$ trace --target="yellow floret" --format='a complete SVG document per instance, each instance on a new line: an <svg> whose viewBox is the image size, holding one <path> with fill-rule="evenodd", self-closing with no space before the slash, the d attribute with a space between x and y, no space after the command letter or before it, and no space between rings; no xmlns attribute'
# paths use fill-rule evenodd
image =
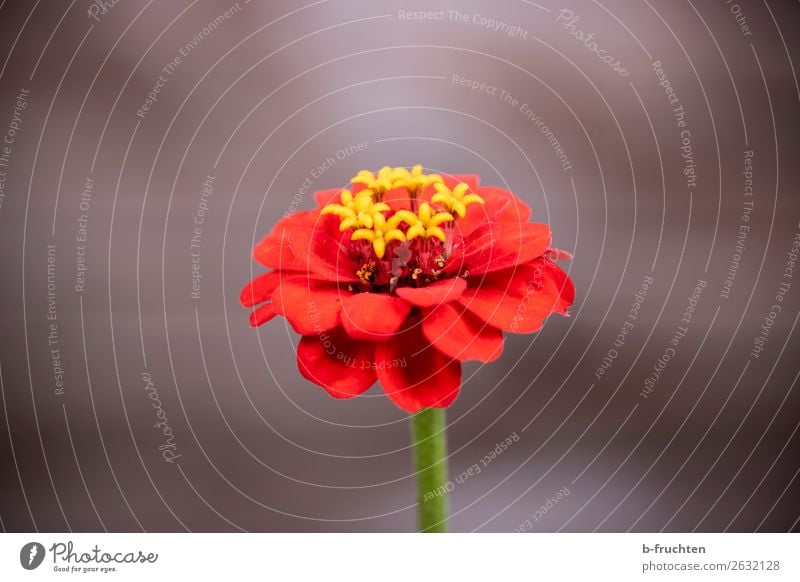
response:
<svg viewBox="0 0 800 582"><path fill-rule="evenodd" d="M483 198L474 193L469 193L469 186L465 183L460 183L451 190L444 183L442 177L437 174L424 174L422 165L417 165L410 169L385 166L375 173L364 169L351 179L352 184L360 184L365 187L355 194L346 189L341 191L339 203L330 203L320 210L323 215L336 215L340 221L340 231L352 230L351 241L363 240L370 243L376 257L381 260L385 255L388 244L394 241L410 241L416 238L435 238L444 243L447 239L447 233L443 225L465 215L467 206L474 203L484 204ZM404 187L409 191L416 207L418 192L431 184L437 192L431 197L431 202L442 205L447 211L439 211L427 202L421 202L416 213L410 210L397 210L388 220L384 213L391 211L390 205L380 201L382 194L392 189ZM408 227L405 233L398 227L404 222ZM367 271L361 274L366 277Z"/></svg>
<svg viewBox="0 0 800 582"><path fill-rule="evenodd" d="M467 194L469 188L468 184L461 182L451 190L447 186L442 183L433 184L436 191L432 198L432 202L441 204L446 207L449 211L463 218L466 213L466 207L474 203L485 204L484 199L475 193Z"/></svg>
<svg viewBox="0 0 800 582"><path fill-rule="evenodd" d="M418 237L429 238L434 237L445 243L446 239L446 235L440 225L446 222L453 221L454 217L450 214L446 212L435 212L427 202L423 202L420 206L418 214L414 214L409 211L400 211L394 215L397 216L403 212L401 219L410 226L406 234L407 240L412 240Z"/></svg>
<svg viewBox="0 0 800 582"><path fill-rule="evenodd" d="M439 174L425 174L421 165L416 165L410 170L403 167L393 167L385 166L376 173L366 170L362 170L350 180L352 184L362 184L367 188L371 190L379 197L385 192L394 189L403 187L413 194L431 184L444 182Z"/></svg>
<svg viewBox="0 0 800 582"><path fill-rule="evenodd" d="M401 221L394 216L387 221L383 214L377 213L373 217L373 224L372 229L364 228L360 228L354 231L351 237L352 241L361 240L371 241L376 257L381 260L384 256L388 243L394 241L405 241L406 238L403 232L397 228Z"/></svg>
<svg viewBox="0 0 800 582"><path fill-rule="evenodd" d="M385 192L394 188L394 182L403 179L408 172L405 168L392 168L388 166L384 166L376 174L367 170L362 170L350 180L352 184L362 184L379 197Z"/></svg>
<svg viewBox="0 0 800 582"><path fill-rule="evenodd" d="M412 193L416 193L431 184L444 182L442 178L439 174L424 174L422 165L416 165L409 171L402 168L395 168L395 170L405 170L405 174L393 182L393 188L404 187Z"/></svg>
<svg viewBox="0 0 800 582"><path fill-rule="evenodd" d="M371 190L363 190L354 196L349 190L343 190L340 197L342 204L327 204L321 211L322 215L333 214L340 218L340 231L344 231L350 228L373 228L374 216L378 213L390 210L389 206L384 203L374 203Z"/></svg>

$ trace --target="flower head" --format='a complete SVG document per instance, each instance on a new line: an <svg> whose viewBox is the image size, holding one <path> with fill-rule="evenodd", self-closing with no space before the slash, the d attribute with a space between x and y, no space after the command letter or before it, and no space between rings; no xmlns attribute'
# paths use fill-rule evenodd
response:
<svg viewBox="0 0 800 582"><path fill-rule="evenodd" d="M409 412L452 404L461 386L461 361L472 360L490 362L502 355L503 332L528 333L537 331L552 312L565 315L574 298L574 287L568 276L553 261L570 255L550 248L550 228L544 224L527 222L531 211L512 193L499 188L478 186L477 176L444 177L425 173L420 165L409 169L385 167L376 172L363 170L352 179L350 190L329 190L317 193L318 208L286 216L254 249L254 259L271 270L255 278L241 291L241 303L251 309L250 325L258 326L281 314L302 337L296 353L301 374L339 399L360 395L378 380L394 404Z"/></svg>

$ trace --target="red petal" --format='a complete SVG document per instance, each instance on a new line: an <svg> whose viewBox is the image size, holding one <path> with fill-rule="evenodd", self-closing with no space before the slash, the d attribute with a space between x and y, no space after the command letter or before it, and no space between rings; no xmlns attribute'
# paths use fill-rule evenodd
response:
<svg viewBox="0 0 800 582"><path fill-rule="evenodd" d="M320 218L326 219L325 225L318 226L313 233L309 269L310 276L338 282L352 282L359 281L356 273L361 266L361 262L356 262L351 256L350 232L339 232L339 218L330 214Z"/></svg>
<svg viewBox="0 0 800 582"><path fill-rule="evenodd" d="M426 287L417 288L409 287L401 287L396 290L398 296L404 299L413 305L420 307L432 307L458 299L466 288L467 284L465 279L461 278L454 278L439 281Z"/></svg>
<svg viewBox="0 0 800 582"><path fill-rule="evenodd" d="M257 327L269 321L276 316L276 312L272 304L268 303L251 312L249 319L251 327Z"/></svg>
<svg viewBox="0 0 800 582"><path fill-rule="evenodd" d="M543 291L553 297L553 311L562 315L568 315L568 308L573 304L575 296L575 289L572 281L564 270L550 260L541 259L534 262L543 266L548 275L545 279Z"/></svg>
<svg viewBox="0 0 800 582"><path fill-rule="evenodd" d="M253 258L264 266L284 269L307 270L307 258L301 253L292 253L293 245L299 248L301 240L305 240L306 248L316 221L315 215L310 211L304 211L295 213L280 220L269 234L265 237L254 247Z"/></svg>
<svg viewBox="0 0 800 582"><path fill-rule="evenodd" d="M408 190L405 188L395 188L384 193L381 201L386 203L395 211L403 209L411 209L411 203Z"/></svg>
<svg viewBox="0 0 800 582"><path fill-rule="evenodd" d="M317 335L307 335L301 338L297 351L298 368L302 375L310 381L325 388L330 395L337 398L349 398L361 394L374 384L376 376L372 363L373 348L371 344L354 341L338 328L327 332L323 332Z"/></svg>
<svg viewBox="0 0 800 582"><path fill-rule="evenodd" d="M273 304L277 312L285 316L295 330L302 335L313 335L334 328L339 324L340 300L343 295L348 295L334 284L317 280L298 277L282 278L273 295Z"/></svg>
<svg viewBox="0 0 800 582"><path fill-rule="evenodd" d="M481 187L475 191L484 199L485 204L472 204L468 206L466 216L458 220L457 224L462 234L466 235L489 222L505 222L514 223L527 222L531 214L530 208L512 193L502 188L490 187Z"/></svg>
<svg viewBox="0 0 800 582"><path fill-rule="evenodd" d="M466 289L459 302L483 320L496 327L518 333L527 333L539 330L545 318L554 312L565 314L567 308L574 300L574 288L571 281L559 267L547 259L539 259L516 268L489 274L473 281L476 287Z"/></svg>
<svg viewBox="0 0 800 582"><path fill-rule="evenodd" d="M460 388L461 380L461 364L429 345L417 322L385 343L376 344L374 360L377 371L377 376L389 398L400 408L410 413L414 413L426 407L447 407L454 401Z"/></svg>
<svg viewBox="0 0 800 582"><path fill-rule="evenodd" d="M322 207L328 204L340 202L340 195L343 189L339 188L335 188L333 189L328 189L314 192L314 198L319 207Z"/></svg>
<svg viewBox="0 0 800 582"><path fill-rule="evenodd" d="M344 328L351 337L379 342L387 340L400 329L412 306L404 300L387 294L377 293L356 293L343 299L341 317Z"/></svg>
<svg viewBox="0 0 800 582"><path fill-rule="evenodd" d="M240 296L240 302L245 307L251 307L270 299L276 287L281 276L278 271L272 271L261 275L255 278L242 289Z"/></svg>
<svg viewBox="0 0 800 582"><path fill-rule="evenodd" d="M552 261L563 260L568 260L572 258L572 254L566 251L558 249L551 248L543 255Z"/></svg>
<svg viewBox="0 0 800 582"><path fill-rule="evenodd" d="M318 210L297 212L280 220L269 234L256 245L253 252L254 259L265 266L286 271L306 272L315 277L335 281L356 281L358 267L349 256L342 245L343 235L338 232L338 219L334 216L321 216Z"/></svg>
<svg viewBox="0 0 800 582"><path fill-rule="evenodd" d="M432 345L451 358L463 361L474 359L484 362L489 362L498 358L502 354L504 340L501 330L491 326L462 308L458 309L453 304L441 305L427 313L423 321L423 332Z"/></svg>
<svg viewBox="0 0 800 582"><path fill-rule="evenodd" d="M551 241L549 225L538 223L490 223L478 229L463 239L463 243L454 250L448 262L447 271L452 274L468 271L470 276L506 269L535 259L547 251Z"/></svg>

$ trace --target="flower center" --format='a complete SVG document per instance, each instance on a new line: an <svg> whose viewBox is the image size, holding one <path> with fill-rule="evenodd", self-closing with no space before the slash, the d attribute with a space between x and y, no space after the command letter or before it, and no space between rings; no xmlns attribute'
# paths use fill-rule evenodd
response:
<svg viewBox="0 0 800 582"><path fill-rule="evenodd" d="M352 190L341 190L339 203L327 204L322 210L323 215L336 215L340 221L340 231L349 233L350 252L361 261L361 267L356 272L362 291L391 291L400 286L422 287L436 281L441 277L453 243L453 234L456 221L466 215L466 208L474 203L484 204L483 198L470 191L468 184L459 182L451 191L439 174L425 174L420 164L409 170L402 167L383 167L376 173L364 169L351 179ZM394 208L384 200L389 192L401 195L390 198Z"/></svg>

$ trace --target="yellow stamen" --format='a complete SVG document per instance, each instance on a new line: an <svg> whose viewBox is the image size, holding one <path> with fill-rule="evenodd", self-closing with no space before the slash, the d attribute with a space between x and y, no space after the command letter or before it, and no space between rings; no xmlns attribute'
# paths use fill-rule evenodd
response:
<svg viewBox="0 0 800 582"><path fill-rule="evenodd" d="M322 215L332 214L340 217L340 231L344 231L350 228L372 228L375 214L391 210L386 203L374 203L371 189L365 189L353 196L349 190L343 190L340 196L341 204L327 204L321 211Z"/></svg>
<svg viewBox="0 0 800 582"><path fill-rule="evenodd" d="M366 170L362 170L350 180L352 184L361 184L370 189L379 197L385 192L394 189L403 187L413 194L431 184L444 182L439 174L424 174L422 165L416 165L410 171L403 167L393 167L385 166L376 173Z"/></svg>
<svg viewBox="0 0 800 582"><path fill-rule="evenodd" d="M393 182L393 188L404 187L412 193L418 192L431 184L444 182L442 178L439 174L424 174L422 165L416 165L409 171L402 168L394 168L400 177Z"/></svg>
<svg viewBox="0 0 800 582"><path fill-rule="evenodd" d="M420 206L418 216L408 211L399 211L395 216L403 212L401 219L410 225L406 235L408 240L412 240L418 237L429 238L434 237L438 239L442 242L446 242L446 234L440 225L446 222L455 220L453 216L446 212L435 212L427 202L423 202Z"/></svg>
<svg viewBox="0 0 800 582"><path fill-rule="evenodd" d="M431 199L432 202L441 204L447 208L447 210L455 214L459 217L463 218L466 213L466 207L474 203L484 204L485 202L483 198L474 193L466 194L469 189L468 184L461 182L451 190L447 186L442 183L433 184L436 192Z"/></svg>
<svg viewBox="0 0 800 582"><path fill-rule="evenodd" d="M397 228L401 220L393 216L387 221L383 214L377 213L373 215L373 225L372 229L362 228L355 230L351 236L351 240L365 240L371 242L376 256L379 260L384 257L388 243L395 241L406 241L405 234Z"/></svg>
<svg viewBox="0 0 800 582"><path fill-rule="evenodd" d="M447 239L445 224L465 215L467 206L474 203L484 204L483 198L474 193L469 193L469 186L463 182L450 189L445 185L441 176L437 174L425 174L421 164L411 168L383 166L377 173L362 169L350 182L364 187L355 194L346 189L341 191L339 203L332 203L322 207L321 214L326 215L332 214L338 217L340 231L352 230L350 237L352 241L362 240L370 243L376 257L381 260L385 255L388 244L394 241L409 241L420 237L424 239L435 238L444 243ZM448 211L440 211L427 202L419 204L417 212L409 210L397 210L388 219L385 214L393 211L389 205L380 201L383 193L396 188L406 188L415 201L419 191L431 185L437 190L430 202L442 205ZM363 284L374 274L374 263L365 263L357 274ZM405 232L399 228L402 222L407 225Z"/></svg>
<svg viewBox="0 0 800 582"><path fill-rule="evenodd" d="M405 168L392 168L385 166L375 174L367 170L361 170L356 176L351 179L351 183L356 184L362 184L379 197L385 192L394 188L394 182L403 179L408 172Z"/></svg>

